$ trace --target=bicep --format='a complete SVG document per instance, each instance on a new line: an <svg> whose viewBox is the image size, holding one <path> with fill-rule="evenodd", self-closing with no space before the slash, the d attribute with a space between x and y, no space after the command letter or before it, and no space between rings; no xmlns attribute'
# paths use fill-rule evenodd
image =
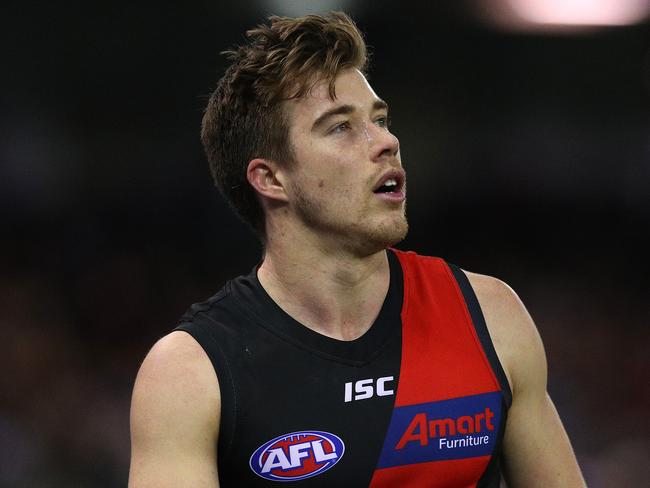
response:
<svg viewBox="0 0 650 488"><path fill-rule="evenodd" d="M509 488L521 487L568 488L585 486L583 479L569 440L558 414L547 392L547 365L543 345L535 324L517 295L504 283L493 278L470 274L473 287L474 286L499 357L507 373L512 389L512 404L509 410L504 439L505 472Z"/></svg>
<svg viewBox="0 0 650 488"><path fill-rule="evenodd" d="M547 391L547 364L544 348L535 324L522 303L510 288L506 289L511 309L506 318L510 331L516 337L515 350L511 352L510 366L513 388L513 400L509 411L504 440L504 449L506 476L511 487L530 487L559 488L584 487L585 485L569 440L556 409Z"/></svg>
<svg viewBox="0 0 650 488"><path fill-rule="evenodd" d="M513 399L513 403L509 412L504 441L505 469L509 487L584 487L585 485L569 440L558 414L548 394L544 393L540 398L529 401L521 397Z"/></svg>
<svg viewBox="0 0 650 488"><path fill-rule="evenodd" d="M218 380L209 360L199 345L187 333L175 332L159 341L147 356L138 374L133 393L131 412L131 463L129 475L129 488L157 487L218 487L216 448L218 433L220 404Z"/></svg>

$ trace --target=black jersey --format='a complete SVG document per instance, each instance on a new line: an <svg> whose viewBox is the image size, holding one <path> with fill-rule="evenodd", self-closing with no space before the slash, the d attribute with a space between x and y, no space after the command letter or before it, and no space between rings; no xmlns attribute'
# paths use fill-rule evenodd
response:
<svg viewBox="0 0 650 488"><path fill-rule="evenodd" d="M277 486L280 481L307 487L423 486L499 486L498 454L506 415L509 392L482 318L468 281L456 267L454 277L437 272L435 280L449 280L443 286L464 291L456 308L472 314L472 336L459 338L464 345L475 339L479 345L450 346L466 377L457 379L458 366L449 359L450 376L446 373L424 381L438 385L433 390L417 386L422 353L408 356L404 350L418 350L420 339L426 341L415 326L405 329L405 305L410 301L411 316L427 315L431 306L434 314L445 313L446 300L455 300L451 294L436 304L418 303L418 282L426 273L417 270L419 255L389 250L390 288L376 321L364 335L352 341L341 341L318 334L294 320L269 297L257 279L256 270L228 282L223 289L208 301L192 306L176 329L190 333L205 350L217 372L221 393L221 417L218 451L219 478L221 487ZM434 330L449 324L431 323L422 330ZM435 268L451 270L443 260L436 260ZM468 308L462 297L469 295L473 307ZM450 316L451 324L460 313L456 310ZM436 348L423 354L436 356ZM433 261L426 261L423 266L431 268Z"/></svg>

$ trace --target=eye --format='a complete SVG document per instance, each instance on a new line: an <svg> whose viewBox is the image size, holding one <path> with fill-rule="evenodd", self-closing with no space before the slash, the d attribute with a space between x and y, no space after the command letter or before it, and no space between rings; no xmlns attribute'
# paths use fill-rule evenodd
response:
<svg viewBox="0 0 650 488"><path fill-rule="evenodd" d="M391 122L390 117L387 115L379 117L375 121L375 123L379 126L386 129L390 128Z"/></svg>
<svg viewBox="0 0 650 488"><path fill-rule="evenodd" d="M335 125L335 126L330 129L329 133L338 133L345 132L351 129L350 122L346 121Z"/></svg>

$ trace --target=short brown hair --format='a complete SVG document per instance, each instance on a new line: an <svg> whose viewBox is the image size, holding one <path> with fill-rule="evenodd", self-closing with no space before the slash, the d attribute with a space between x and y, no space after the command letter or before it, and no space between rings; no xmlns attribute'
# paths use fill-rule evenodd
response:
<svg viewBox="0 0 650 488"><path fill-rule="evenodd" d="M271 159L280 164L293 164L293 152L288 138L289 126L283 111L282 101L304 96L321 80L329 81L329 95L335 99L334 80L342 70L352 67L364 72L367 64L367 52L363 37L350 17L341 12L332 12L326 16L311 15L298 18L269 16L269 25L263 24L246 32L248 43L225 52L232 61L210 98L202 121L201 138L216 186L243 220L252 226L261 239L265 238L264 214L254 190L247 181L246 172L249 161L255 158Z"/></svg>

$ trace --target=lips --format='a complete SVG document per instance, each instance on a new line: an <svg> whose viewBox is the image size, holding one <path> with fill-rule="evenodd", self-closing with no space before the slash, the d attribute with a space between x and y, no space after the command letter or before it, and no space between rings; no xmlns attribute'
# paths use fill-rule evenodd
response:
<svg viewBox="0 0 650 488"><path fill-rule="evenodd" d="M373 191L376 194L389 194L391 193L396 194L403 193L405 181L405 175L403 170L394 169L385 173L378 181L375 185Z"/></svg>

